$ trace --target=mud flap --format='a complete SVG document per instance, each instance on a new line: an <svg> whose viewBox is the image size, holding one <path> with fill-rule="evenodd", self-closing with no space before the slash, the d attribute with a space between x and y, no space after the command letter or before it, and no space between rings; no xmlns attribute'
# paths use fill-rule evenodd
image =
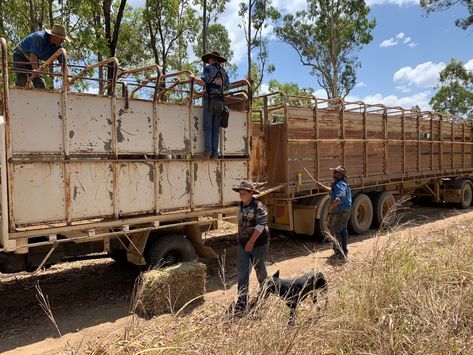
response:
<svg viewBox="0 0 473 355"><path fill-rule="evenodd" d="M127 261L133 264L138 265L146 265L146 261L143 256L143 253L145 249L150 232L151 231L145 231L141 232L135 233L129 236L131 242L129 244L127 250Z"/></svg>
<svg viewBox="0 0 473 355"><path fill-rule="evenodd" d="M203 258L214 259L218 259L218 254L211 248L203 245L202 233L198 224L194 224L186 226L185 233L188 239L192 244L198 256Z"/></svg>

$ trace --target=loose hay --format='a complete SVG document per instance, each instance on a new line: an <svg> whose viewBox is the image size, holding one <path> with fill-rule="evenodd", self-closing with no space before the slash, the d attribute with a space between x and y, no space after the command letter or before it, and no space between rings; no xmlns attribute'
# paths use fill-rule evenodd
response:
<svg viewBox="0 0 473 355"><path fill-rule="evenodd" d="M196 262L186 262L165 268L148 271L142 274L139 281L136 293L135 300L134 312L139 315L146 318L165 313L175 313L188 303L192 304L203 301L202 295L205 293L205 274L206 268L204 264Z"/></svg>

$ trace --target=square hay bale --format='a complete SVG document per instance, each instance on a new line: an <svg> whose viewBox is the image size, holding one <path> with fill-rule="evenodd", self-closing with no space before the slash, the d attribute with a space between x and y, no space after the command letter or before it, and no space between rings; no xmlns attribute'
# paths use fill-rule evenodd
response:
<svg viewBox="0 0 473 355"><path fill-rule="evenodd" d="M134 312L139 315L146 318L165 313L174 313L178 311L186 304L197 304L203 302L203 296L205 292L205 279L206 267L204 264L196 262L185 262L161 269L157 269L145 272L141 276L136 290L135 299Z"/></svg>

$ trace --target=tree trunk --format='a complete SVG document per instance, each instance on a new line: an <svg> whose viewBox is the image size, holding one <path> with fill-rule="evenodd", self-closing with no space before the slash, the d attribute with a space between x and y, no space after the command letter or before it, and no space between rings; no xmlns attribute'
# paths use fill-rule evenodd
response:
<svg viewBox="0 0 473 355"><path fill-rule="evenodd" d="M252 39L251 35L252 21L252 0L249 0L248 7L248 27L247 32L248 30L247 47L247 61L248 67L247 78L252 86L253 82L251 75L251 51Z"/></svg>
<svg viewBox="0 0 473 355"><path fill-rule="evenodd" d="M208 27L207 20L207 0L203 0L203 21L202 40L202 53L200 54L201 56L206 54L207 52L207 31ZM205 63L203 63L203 70L205 67Z"/></svg>

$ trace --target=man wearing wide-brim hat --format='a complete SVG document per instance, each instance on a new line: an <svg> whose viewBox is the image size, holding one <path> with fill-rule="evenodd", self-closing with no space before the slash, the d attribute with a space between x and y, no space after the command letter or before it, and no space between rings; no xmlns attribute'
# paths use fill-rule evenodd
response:
<svg viewBox="0 0 473 355"><path fill-rule="evenodd" d="M229 85L229 80L228 75L222 65L228 60L222 56L219 51L214 50L202 56L202 60L206 63L202 78L196 81L204 86L205 91L204 95L203 104L204 112L203 117L204 139L204 157L216 159L220 156L219 147L220 130L221 124L222 112L224 108L224 91L228 89Z"/></svg>
<svg viewBox="0 0 473 355"><path fill-rule="evenodd" d="M267 224L267 210L264 204L253 196L259 193L252 182L248 181L243 181L237 186L232 189L240 194L240 202L237 213L238 219L238 233L237 237L238 241L237 252L238 288L238 299L235 306L235 315L243 315L247 307L248 301L249 277L253 266L254 266L259 284L262 285L267 277L266 262L269 245L269 230Z"/></svg>
<svg viewBox="0 0 473 355"><path fill-rule="evenodd" d="M347 169L342 166L338 166L330 169L333 173L333 184L329 187L319 182L316 183L330 194L328 209L329 217L329 225L332 233L336 240L333 244L334 258L346 260L348 255L347 240L348 236L347 225L351 215L352 199L351 191L347 179Z"/></svg>
<svg viewBox="0 0 473 355"><path fill-rule="evenodd" d="M61 46L64 41L70 42L66 29L63 25L58 24L54 24L52 28L34 32L29 35L21 41L15 49L13 55L14 67L16 74L16 80L15 85L23 87L27 85L28 75L32 81L35 88L45 88L45 83L40 73L36 72L39 66L39 61L45 61L51 57ZM62 64L62 55L57 59Z"/></svg>

